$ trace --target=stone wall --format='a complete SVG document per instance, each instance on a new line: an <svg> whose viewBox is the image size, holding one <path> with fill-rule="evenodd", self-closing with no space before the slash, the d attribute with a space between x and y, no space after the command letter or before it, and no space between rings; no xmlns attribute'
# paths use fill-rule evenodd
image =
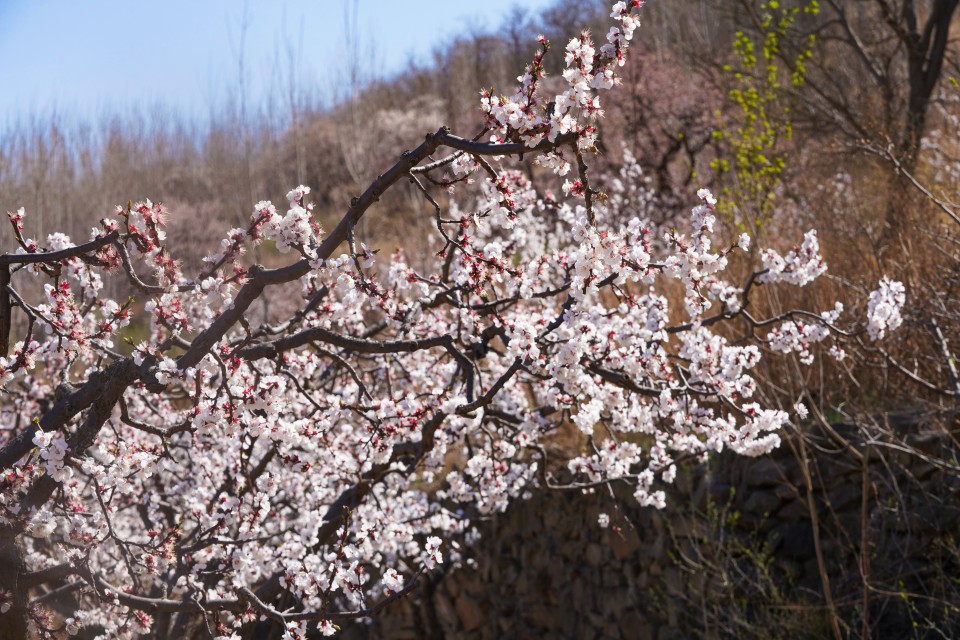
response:
<svg viewBox="0 0 960 640"><path fill-rule="evenodd" d="M754 459L723 455L681 474L666 510L640 509L625 490L615 501L608 492L553 492L537 495L480 526L484 535L471 551L478 564L452 568L426 582L417 595L395 605L368 626L353 627L346 638L578 638L828 638L834 633L824 587L828 583L838 627L844 637L862 637L864 628L872 638L959 637L960 577L960 480L950 434L910 436L893 447L883 443L865 446L858 427L840 424L834 434L812 433L802 442L795 436L771 456ZM609 529L597 525L600 512L611 516ZM923 424L910 424L915 433L923 432Z"/></svg>

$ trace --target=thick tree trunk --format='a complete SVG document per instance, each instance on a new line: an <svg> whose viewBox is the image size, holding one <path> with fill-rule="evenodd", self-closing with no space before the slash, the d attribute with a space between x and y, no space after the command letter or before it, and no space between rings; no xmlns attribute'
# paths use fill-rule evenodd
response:
<svg viewBox="0 0 960 640"><path fill-rule="evenodd" d="M949 30L960 0L935 0L926 21L921 29L913 0L905 0L901 14L903 33L906 48L909 89L903 134L897 142L896 154L902 170L913 175L918 162L921 141L925 131L931 98L940 78L947 49ZM894 190L888 202L880 250L887 256L901 237L902 232L910 226L910 205L913 200L913 187L903 173L898 170Z"/></svg>
<svg viewBox="0 0 960 640"><path fill-rule="evenodd" d="M909 92L904 137L900 143L904 163L913 168L925 127L930 99L939 80L947 50L949 32L954 13L960 4L960 0L936 0L922 29L919 28L916 11L912 0L906 0L903 9L903 20L907 29L907 62L909 82Z"/></svg>
<svg viewBox="0 0 960 640"><path fill-rule="evenodd" d="M15 532L7 528L1 528L0 533L0 590L10 593L12 597L12 606L6 613L0 614L0 639L19 640L27 637L27 596L26 589L22 588L19 582L24 570L24 565L22 552L17 541Z"/></svg>

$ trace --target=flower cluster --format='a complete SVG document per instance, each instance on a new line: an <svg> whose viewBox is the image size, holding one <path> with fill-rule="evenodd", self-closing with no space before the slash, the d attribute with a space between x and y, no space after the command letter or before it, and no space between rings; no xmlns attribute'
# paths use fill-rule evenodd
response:
<svg viewBox="0 0 960 640"><path fill-rule="evenodd" d="M870 293L868 301L867 318L867 330L871 339L875 341L884 338L887 332L897 329L902 323L901 310L906 300L905 289L902 283L884 277L880 282L878 289Z"/></svg>
<svg viewBox="0 0 960 640"><path fill-rule="evenodd" d="M633 10L642 6L639 0L614 4L611 16L618 24L611 27L602 46L596 47L588 32L583 32L566 45L564 59L566 67L561 74L568 86L566 90L549 98L540 95L544 74L543 59L550 45L544 36L537 36L540 46L532 63L518 79L519 83L512 97L498 96L485 89L481 95L481 107L487 115L487 125L493 131L492 140L499 141L518 139L531 148L545 141L554 142L563 134L577 134L577 147L582 150L593 149L597 138L597 129L593 123L604 114L595 91L612 89L617 81L615 69L624 64L627 46L640 22ZM539 156L538 162L560 175L566 175L571 165L558 148Z"/></svg>
<svg viewBox="0 0 960 640"><path fill-rule="evenodd" d="M305 196L311 192L309 188L302 185L286 194L290 204L287 214L280 216L272 204L268 202L261 202L256 205L254 216L266 212L266 218L263 228L264 238L275 241L278 251L285 253L294 248L305 250L312 246L314 240L319 240L321 231L319 226L311 223L313 205L305 202Z"/></svg>
<svg viewBox="0 0 960 640"><path fill-rule="evenodd" d="M44 462L45 472L58 482L62 482L70 477L69 469L64 466L64 459L69 448L66 441L55 433L38 431L33 439L33 443L37 446L40 457Z"/></svg>
<svg viewBox="0 0 960 640"><path fill-rule="evenodd" d="M785 282L798 286L803 286L810 283L825 272L827 267L819 253L819 243L815 229L805 233L802 245L791 250L786 256L782 256L773 249L768 249L761 254L763 265L766 270L760 277L762 282Z"/></svg>

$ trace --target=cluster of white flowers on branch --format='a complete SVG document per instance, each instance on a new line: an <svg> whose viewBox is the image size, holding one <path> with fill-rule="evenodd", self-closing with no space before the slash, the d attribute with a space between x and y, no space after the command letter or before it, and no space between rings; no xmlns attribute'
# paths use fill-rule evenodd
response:
<svg viewBox="0 0 960 640"><path fill-rule="evenodd" d="M312 626L329 635L344 621L368 616L414 589L421 574L459 557L477 516L501 510L536 487L579 489L628 482L640 503L661 506L681 460L727 449L755 456L776 446L789 414L753 402L763 339L733 344L720 328L773 326L771 348L812 358L811 344L864 330L838 327L840 312L789 311L765 320L750 314L750 295L758 286L803 285L824 271L812 233L789 254L763 253L764 266L739 286L724 279L732 252L747 252L749 237L730 247L715 247L713 196L703 191L688 228L663 234L639 216L621 226L587 180L585 155L595 148L598 91L612 87L636 24L637 0L613 6L614 26L598 50L584 33L566 48L568 90L548 103L540 94L546 40L512 98L483 95L492 141L467 140L440 128L371 184L327 236L314 220L306 186L292 190L284 216L268 201L257 204L246 229L232 229L198 275L183 274L163 233L164 208L148 201L120 208L78 246L59 234L42 243L24 238L24 214L10 216L21 251L0 256L0 333L6 429L0 435L0 592L7 594L0 628L51 636L89 626L103 637L181 637L195 623L226 639L262 619L279 624L289 638L301 638ZM432 212L442 250L416 270L399 251L384 264L354 236L356 223L385 191L403 179L414 183ZM580 173L565 202L539 193L525 175L504 165L510 157L532 151L561 176L572 153ZM887 281L871 307L870 336L895 327L903 292ZM558 466L549 459L544 439L565 428L581 432L585 447ZM244 266L244 249L268 241L299 258L283 267ZM101 297L101 273L124 276L145 302L120 304ZM477 171L483 176L476 201L444 203L436 192ZM254 303L281 287L300 304L281 319L256 313ZM146 337L126 350L114 342L132 321ZM43 301L31 304L27 289L43 278ZM25 337L11 349L14 312ZM671 309L668 290L682 290L682 303ZM71 593L68 606L47 596ZM453 154L432 159L444 147Z"/></svg>

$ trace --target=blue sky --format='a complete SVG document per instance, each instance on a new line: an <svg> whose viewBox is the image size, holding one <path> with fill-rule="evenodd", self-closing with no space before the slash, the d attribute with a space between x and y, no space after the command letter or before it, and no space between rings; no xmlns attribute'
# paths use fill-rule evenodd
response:
<svg viewBox="0 0 960 640"><path fill-rule="evenodd" d="M360 63L366 73L385 76L402 69L410 59L427 62L434 47L459 33L491 29L500 24L513 5L521 4L531 12L549 5L551 0L447 0L101 0L0 0L0 123L55 109L62 116L88 116L161 104L177 113L201 118L243 88L248 104L260 104L268 95L286 92L291 58L299 81L314 95L328 95L344 85L347 61L346 44L351 41L358 45ZM352 39L345 36L348 15L356 16ZM536 45L531 33L531 52Z"/></svg>

